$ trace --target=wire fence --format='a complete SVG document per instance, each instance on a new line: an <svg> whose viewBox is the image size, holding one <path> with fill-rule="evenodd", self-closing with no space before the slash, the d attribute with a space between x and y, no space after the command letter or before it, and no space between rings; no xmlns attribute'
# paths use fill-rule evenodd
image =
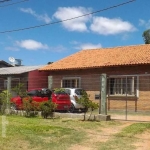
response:
<svg viewBox="0 0 150 150"><path fill-rule="evenodd" d="M107 112L109 116L110 114L112 119L134 120L145 121L150 121L150 77L149 73L144 75L115 75L107 76L107 85L106 89L107 89L106 93L107 101ZM12 92L12 96L15 96L15 92L13 92L13 88L17 86L17 85L21 83L24 84L24 90L28 91L29 90L36 88L49 88L50 84L52 89L57 88L66 87L78 87L82 88L86 90L90 96L90 99L98 103L100 103L101 95L101 74L93 74L89 73L85 74L79 73L81 74L71 75L64 75L58 74L54 76L53 74L51 79L50 81L47 75L38 76L19 76L11 77L11 81L10 86L8 83L8 77L0 77L0 92L5 91L3 90L8 90L8 85L11 87L10 91ZM99 114L99 111L95 112Z"/></svg>
<svg viewBox="0 0 150 150"><path fill-rule="evenodd" d="M141 121L150 121L150 75L146 74L148 75L133 75L109 76L108 79L108 87L107 91L108 95L108 104L107 102L108 108L108 112L116 119L134 120Z"/></svg>

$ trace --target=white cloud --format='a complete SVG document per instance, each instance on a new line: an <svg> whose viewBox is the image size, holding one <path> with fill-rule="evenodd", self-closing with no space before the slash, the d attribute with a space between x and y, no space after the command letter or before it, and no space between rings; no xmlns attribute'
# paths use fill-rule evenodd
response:
<svg viewBox="0 0 150 150"><path fill-rule="evenodd" d="M94 32L99 33L97 34L107 35L111 35L127 32L132 32L136 30L136 28L130 23L126 21L124 21L119 18L115 18L111 19L103 17L94 17L93 19L93 23L91 24L90 29Z"/></svg>
<svg viewBox="0 0 150 150"><path fill-rule="evenodd" d="M53 16L58 19L62 21L63 20L76 17L81 16L90 12L92 10L88 9L87 9L83 7L59 7L57 11ZM86 31L88 30L86 24L90 19L91 17L91 15L87 15L89 16L82 17L75 19L70 20L62 22L63 26L70 31L77 31L81 32Z"/></svg>
<svg viewBox="0 0 150 150"><path fill-rule="evenodd" d="M30 14L38 19L38 20L43 21L46 23L50 23L51 19L49 17L46 13L44 15L40 15L38 14L30 8L24 9L26 8L20 8L20 12L21 10L22 12Z"/></svg>
<svg viewBox="0 0 150 150"><path fill-rule="evenodd" d="M102 46L99 42L98 44L86 43L81 43L77 42L75 43L71 43L77 46L74 48L80 50L89 49L94 49L103 47Z"/></svg>
<svg viewBox="0 0 150 150"><path fill-rule="evenodd" d="M139 25L142 26L147 27L145 28L150 28L150 20L146 21L142 19L139 19Z"/></svg>
<svg viewBox="0 0 150 150"><path fill-rule="evenodd" d="M100 44L94 44L90 43L86 43L81 45L80 44L80 49L92 49L101 48L103 46Z"/></svg>
<svg viewBox="0 0 150 150"><path fill-rule="evenodd" d="M29 40L16 41L16 45L22 48L24 48L28 50L32 50L45 49L49 49L49 47L45 44L40 43L42 42L38 42L34 40L29 39Z"/></svg>

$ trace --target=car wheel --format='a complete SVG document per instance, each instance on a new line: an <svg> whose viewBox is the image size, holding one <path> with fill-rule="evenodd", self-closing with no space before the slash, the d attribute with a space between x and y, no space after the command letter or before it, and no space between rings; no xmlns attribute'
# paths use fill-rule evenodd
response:
<svg viewBox="0 0 150 150"><path fill-rule="evenodd" d="M69 112L73 113L74 111L75 113L75 108L73 104L71 102L71 108L70 106Z"/></svg>

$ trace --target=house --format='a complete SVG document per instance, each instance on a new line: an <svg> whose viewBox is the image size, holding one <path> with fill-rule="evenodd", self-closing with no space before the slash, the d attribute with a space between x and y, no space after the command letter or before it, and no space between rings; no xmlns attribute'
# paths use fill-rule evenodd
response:
<svg viewBox="0 0 150 150"><path fill-rule="evenodd" d="M26 90L29 90L35 88L45 87L49 86L47 84L48 81L47 76L47 72L40 72L38 69L42 67L42 65L38 66L20 66L10 67L0 68L0 91L6 90L7 89L7 85L8 77L11 77L11 88L15 87L19 83L23 83Z"/></svg>
<svg viewBox="0 0 150 150"><path fill-rule="evenodd" d="M2 60L0 60L0 68L7 67L14 67L12 65Z"/></svg>
<svg viewBox="0 0 150 150"><path fill-rule="evenodd" d="M92 100L99 101L96 96L100 93L101 87L101 82L100 78L103 73L107 74L107 89L108 109L123 109L127 108L135 111L142 110L150 110L150 44L144 45L138 45L107 48L92 49L82 50L58 61L40 68L39 70L42 71L48 72L49 78L49 84L48 82L50 88L63 87L80 87L85 89L89 93Z"/></svg>

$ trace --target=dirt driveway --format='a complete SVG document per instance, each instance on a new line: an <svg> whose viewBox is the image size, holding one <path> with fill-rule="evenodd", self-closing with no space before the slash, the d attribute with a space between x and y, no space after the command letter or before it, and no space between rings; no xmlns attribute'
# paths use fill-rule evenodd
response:
<svg viewBox="0 0 150 150"><path fill-rule="evenodd" d="M144 122L150 122L150 116L144 116L138 115L140 116L135 115L137 116L133 115L126 115L128 116L122 115L118 115L112 114L111 117L111 119L116 120L124 120L131 121Z"/></svg>
<svg viewBox="0 0 150 150"><path fill-rule="evenodd" d="M116 128L117 127L112 127L102 129L102 132L98 133L93 133L93 131L87 131L89 137L86 141L86 142L76 145L74 145L68 150L75 150L79 149L84 150L96 150L90 145L93 145L97 143L104 143L110 140L116 134L120 132L126 127L132 125L132 124L140 122L140 123L144 122L150 122L150 114L149 116L133 115L129 115L125 116L125 115L112 114L111 117L112 120L115 120L121 122L122 125ZM140 134L136 135L136 139L137 139L135 143L132 144L136 147L136 150L150 150L150 130Z"/></svg>
<svg viewBox="0 0 150 150"><path fill-rule="evenodd" d="M93 148L93 145L97 143L107 143L107 141L111 140L115 134L119 133L122 129L135 123L137 123L138 122L130 121L119 121L123 124L116 128L115 127L107 128L102 129L102 132L100 133L92 133L94 132L89 130L87 131L88 133L88 137L86 141L83 142L85 143L80 143L78 146L77 144L72 146L69 150L96 150L96 148ZM133 150L150 150L150 130L147 131L141 134L136 135L136 139L138 140L132 144L137 148ZM135 119L133 118L131 117L131 119Z"/></svg>

